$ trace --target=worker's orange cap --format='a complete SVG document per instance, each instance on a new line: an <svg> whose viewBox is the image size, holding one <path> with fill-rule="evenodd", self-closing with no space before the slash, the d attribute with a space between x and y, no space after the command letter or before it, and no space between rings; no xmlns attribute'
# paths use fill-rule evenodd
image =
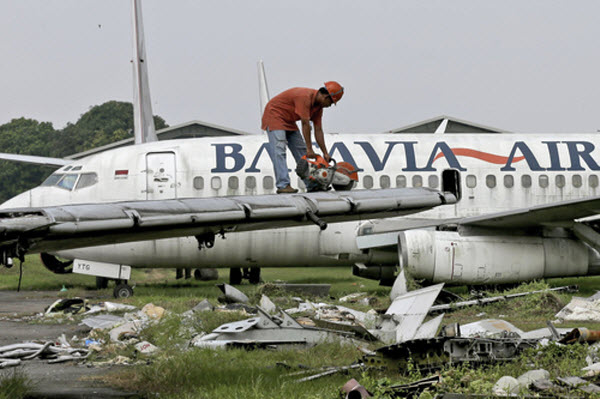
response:
<svg viewBox="0 0 600 399"><path fill-rule="evenodd" d="M324 83L324 85L332 99L335 105L342 97L344 93L344 88L337 82L333 81L329 81Z"/></svg>

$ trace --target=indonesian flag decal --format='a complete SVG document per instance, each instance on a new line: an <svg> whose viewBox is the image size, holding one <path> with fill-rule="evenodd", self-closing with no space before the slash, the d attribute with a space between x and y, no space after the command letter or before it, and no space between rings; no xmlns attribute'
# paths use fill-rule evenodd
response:
<svg viewBox="0 0 600 399"><path fill-rule="evenodd" d="M115 170L114 177L115 181L117 179L127 179L128 177L128 170Z"/></svg>

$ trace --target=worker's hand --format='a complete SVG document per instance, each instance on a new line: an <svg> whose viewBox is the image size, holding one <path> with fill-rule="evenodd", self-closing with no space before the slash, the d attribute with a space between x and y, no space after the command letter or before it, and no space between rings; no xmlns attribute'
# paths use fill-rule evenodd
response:
<svg viewBox="0 0 600 399"><path fill-rule="evenodd" d="M331 163L331 158L329 154L328 153L324 153L323 156L323 157L325 160L325 161L329 163L330 161Z"/></svg>
<svg viewBox="0 0 600 399"><path fill-rule="evenodd" d="M306 156L307 158L311 158L314 159L318 156L317 155L312 149L307 149Z"/></svg>

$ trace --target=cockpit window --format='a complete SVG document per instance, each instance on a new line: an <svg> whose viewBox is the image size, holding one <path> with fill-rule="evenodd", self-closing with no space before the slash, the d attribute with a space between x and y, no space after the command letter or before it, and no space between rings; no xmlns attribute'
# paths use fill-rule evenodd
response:
<svg viewBox="0 0 600 399"><path fill-rule="evenodd" d="M53 186L57 184L60 179L65 175L63 174L52 174L40 185L43 186Z"/></svg>
<svg viewBox="0 0 600 399"><path fill-rule="evenodd" d="M63 176L63 178L58 182L57 186L68 190L72 190L77 180L78 175L76 174L67 174Z"/></svg>
<svg viewBox="0 0 600 399"><path fill-rule="evenodd" d="M97 183L98 179L98 178L97 174L92 172L93 173L83 173L77 183L76 189L80 189L91 186Z"/></svg>
<svg viewBox="0 0 600 399"><path fill-rule="evenodd" d="M80 166L74 166L71 171L74 172L74 171L78 171L82 169L82 168L81 164Z"/></svg>

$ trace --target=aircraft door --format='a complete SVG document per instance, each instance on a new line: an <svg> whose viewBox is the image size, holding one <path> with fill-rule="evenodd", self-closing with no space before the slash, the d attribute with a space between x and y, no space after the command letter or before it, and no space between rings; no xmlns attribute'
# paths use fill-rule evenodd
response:
<svg viewBox="0 0 600 399"><path fill-rule="evenodd" d="M146 200L172 199L177 197L176 165L175 162L175 153L171 152L158 152L156 153L148 153L146 156L146 172L147 176L146 195Z"/></svg>

